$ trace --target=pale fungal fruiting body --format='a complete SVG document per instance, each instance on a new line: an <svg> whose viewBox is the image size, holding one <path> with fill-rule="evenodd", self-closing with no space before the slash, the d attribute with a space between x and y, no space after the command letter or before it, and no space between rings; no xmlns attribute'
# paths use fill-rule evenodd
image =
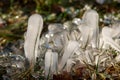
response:
<svg viewBox="0 0 120 80"><path fill-rule="evenodd" d="M89 44L90 39L89 38L91 34L92 34L88 28L90 27L84 24L82 24L78 26L79 29L81 33L81 39L80 37L81 43L81 47L84 48Z"/></svg>
<svg viewBox="0 0 120 80"><path fill-rule="evenodd" d="M120 23L118 22L113 22L115 23L110 26L107 26L103 27L100 35L101 35L100 38L100 46L99 44L100 48L109 49L109 47L111 47L120 52L120 46L119 42L120 38L119 40L120 36L120 29L119 31L120 27Z"/></svg>
<svg viewBox="0 0 120 80"><path fill-rule="evenodd" d="M111 47L120 52L120 47L112 38L119 39L119 35L120 31L115 27L112 28L106 27L103 28L101 34L99 34L99 28L98 23L99 17L98 13L94 10L87 10L84 14L82 20L78 19L73 19L73 21L69 21L65 23L63 24L65 25L54 23L56 24L50 24L48 27L48 32L40 38L41 33L43 26L43 20L41 16L37 14L32 15L29 19L28 24L28 26L26 34L24 47L25 51L25 55L28 60L30 64L30 65L34 66L37 56L38 58L38 53L43 53L43 55L45 55L44 61L45 67L45 75L46 79L47 79L53 75L58 73L58 71L60 72L64 70L68 71L66 72L71 72L72 67L75 63L76 66L76 61L81 64L86 64L96 66L97 69L98 67L98 65L103 66L109 65L109 62L111 62L112 58L103 51L102 53L102 51L105 46L106 49L106 44ZM115 58L118 62L120 56L119 56ZM39 49L38 50L38 45L41 48ZM99 43L100 41L100 46L102 47L99 47ZM102 50L99 49L102 48ZM116 32L117 30L117 34Z"/></svg>
<svg viewBox="0 0 120 80"><path fill-rule="evenodd" d="M102 29L102 33L100 39L101 39L100 43L102 47L102 48L107 49L109 49L109 46L113 48L117 51L120 52L119 38L120 35L119 26L116 26L119 28L113 28L115 27L109 28L111 27L105 27ZM115 59L118 63L120 60L120 54L118 54ZM118 41L118 42L115 41L119 40Z"/></svg>
<svg viewBox="0 0 120 80"><path fill-rule="evenodd" d="M43 28L43 20L41 16L42 15L37 14L33 14L32 17L31 15L28 21L28 25L26 34L25 38L24 49L26 58L28 61L30 66L34 66L34 64L35 64L38 52L38 45L40 37L41 32Z"/></svg>
<svg viewBox="0 0 120 80"><path fill-rule="evenodd" d="M67 35L63 28L63 25L61 24L53 23L55 24L50 24L48 27L48 32L46 35L45 33L46 43L45 45L47 49L49 48L53 50L54 52L58 52L58 53L62 51L68 40L66 35Z"/></svg>
<svg viewBox="0 0 120 80"><path fill-rule="evenodd" d="M72 20L74 21L68 21L63 24L64 26L65 31L66 29L68 40L72 40L79 41L81 36L80 32L77 27L81 22L79 18L77 19L78 18L74 19Z"/></svg>
<svg viewBox="0 0 120 80"><path fill-rule="evenodd" d="M84 14L82 19L83 23L80 25L78 27L81 32L81 41L83 42L83 46L82 44L83 48L87 45L85 44L92 44L90 45L94 48L98 48L99 42L99 28L98 23L99 17L98 13L94 10L87 10Z"/></svg>
<svg viewBox="0 0 120 80"><path fill-rule="evenodd" d="M47 78L53 74L56 74L57 73L58 61L58 53L54 52L50 49L48 49L45 55L45 74L46 78Z"/></svg>
<svg viewBox="0 0 120 80"><path fill-rule="evenodd" d="M52 51L51 50L47 50L46 54L45 55L45 74L46 78L50 76L49 75L51 71L50 71L52 60Z"/></svg>
<svg viewBox="0 0 120 80"><path fill-rule="evenodd" d="M76 62L72 59L71 58L67 60L66 65L66 70L67 72L71 72L71 70L73 66Z"/></svg>
<svg viewBox="0 0 120 80"><path fill-rule="evenodd" d="M53 51L57 51L58 52L62 50L64 46L67 42L68 41L66 37L66 34L63 28L63 25L61 24L53 23L55 24L50 24L48 27L48 34L49 38L48 39L48 43L52 43L54 44L49 44L50 48L52 48Z"/></svg>
<svg viewBox="0 0 120 80"><path fill-rule="evenodd" d="M116 50L120 52L120 46L113 40L114 36L114 30L113 29L108 27L104 27L102 30L102 34L103 44L103 48L107 48L106 45L108 44L109 45ZM102 44L101 42L100 44Z"/></svg>
<svg viewBox="0 0 120 80"><path fill-rule="evenodd" d="M79 43L76 41L69 41L65 48L65 50L62 57L61 61L59 65L59 71L63 69L64 68L67 61L70 57L72 57L75 52L79 47Z"/></svg>

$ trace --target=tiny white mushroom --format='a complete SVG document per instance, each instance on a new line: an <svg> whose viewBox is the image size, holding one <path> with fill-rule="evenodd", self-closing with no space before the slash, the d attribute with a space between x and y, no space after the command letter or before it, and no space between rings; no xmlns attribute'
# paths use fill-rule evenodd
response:
<svg viewBox="0 0 120 80"><path fill-rule="evenodd" d="M56 75L57 71L58 59L58 53L54 52L53 53L51 49L48 49L45 55L45 77L47 78L53 74L55 73Z"/></svg>
<svg viewBox="0 0 120 80"><path fill-rule="evenodd" d="M69 41L65 48L65 50L62 57L61 61L59 65L59 71L63 69L66 64L68 59L74 54L77 49L79 49L79 43L76 41Z"/></svg>
<svg viewBox="0 0 120 80"><path fill-rule="evenodd" d="M114 34L113 32L115 31L113 29L108 27L104 27L102 30L102 38L104 42L104 44L108 44L109 45L116 50L120 52L120 46L113 40Z"/></svg>
<svg viewBox="0 0 120 80"><path fill-rule="evenodd" d="M91 44L93 48L98 48L99 36L99 28L98 23L99 17L98 13L94 10L87 10L84 14L82 20L83 23L80 25L78 27L81 33L81 39L83 43L83 47L85 47L86 44Z"/></svg>
<svg viewBox="0 0 120 80"><path fill-rule="evenodd" d="M37 53L38 50L39 40L41 32L43 28L43 17L42 19L41 15L37 14L32 14L34 15L31 15L28 21L28 25L26 34L25 39L24 47L25 55L29 63L30 67L34 67L34 65L36 62L36 60L38 52Z"/></svg>

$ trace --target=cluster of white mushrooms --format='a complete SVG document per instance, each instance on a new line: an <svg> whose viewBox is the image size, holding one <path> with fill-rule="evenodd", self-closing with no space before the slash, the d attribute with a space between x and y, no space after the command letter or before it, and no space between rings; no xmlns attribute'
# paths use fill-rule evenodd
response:
<svg viewBox="0 0 120 80"><path fill-rule="evenodd" d="M80 61L78 62L82 64L88 63L86 64L98 65L96 64L109 65L105 62L111 60L110 56L104 53L104 50L109 49L110 47L119 52L120 52L120 40L119 42L120 36L120 23L118 22L117 22L113 24L109 27L107 26L103 27L101 31L99 29L99 17L98 13L94 10L88 9L90 10L85 11L84 15L83 15L82 19L78 18L73 19L72 21L68 21L63 24L57 23L50 24L48 27L48 32L47 32L43 34L41 33L43 28L43 18L38 14L34 14L29 18L28 22L28 26L25 38L24 49L26 58L28 61L31 68L34 68L36 61L37 56L39 58L43 53L44 57L44 62L45 66L44 67L45 72L45 76L48 77L52 75L52 74L56 74L64 70L70 72L71 69L74 64L76 64L76 61ZM116 62L120 61L120 56L118 53L116 57L115 56L115 60Z"/></svg>

